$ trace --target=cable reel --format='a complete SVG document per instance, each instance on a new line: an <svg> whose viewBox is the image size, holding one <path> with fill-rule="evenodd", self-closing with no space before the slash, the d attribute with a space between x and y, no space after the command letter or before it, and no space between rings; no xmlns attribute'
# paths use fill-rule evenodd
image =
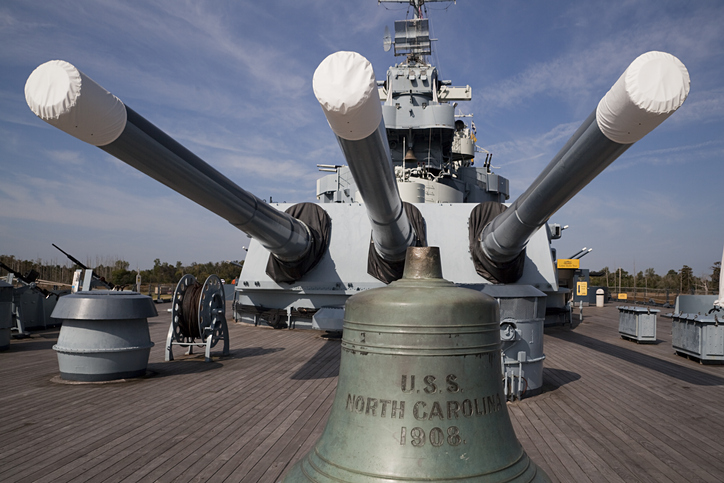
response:
<svg viewBox="0 0 724 483"><path fill-rule="evenodd" d="M186 274L179 281L174 292L172 312L172 319L167 338L165 360L170 361L174 360L172 349L174 345L188 347L187 355L193 353L193 347L205 347L205 362L211 362L211 349L216 346L219 341L223 341L223 356L229 355L229 336L225 313L226 302L223 284L217 275L209 275L202 287L193 275Z"/></svg>

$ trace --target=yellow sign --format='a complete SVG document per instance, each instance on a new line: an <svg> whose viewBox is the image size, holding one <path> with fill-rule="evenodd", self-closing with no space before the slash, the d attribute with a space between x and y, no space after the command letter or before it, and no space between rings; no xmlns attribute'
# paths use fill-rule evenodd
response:
<svg viewBox="0 0 724 483"><path fill-rule="evenodd" d="M619 293L618 295L618 299L621 300L627 300L628 297L626 293Z"/></svg>
<svg viewBox="0 0 724 483"><path fill-rule="evenodd" d="M580 267L580 260L576 259L558 259L557 262L557 268L562 269L579 269Z"/></svg>
<svg viewBox="0 0 724 483"><path fill-rule="evenodd" d="M583 281L579 281L578 283L577 281L577 295L580 296L587 296L587 282Z"/></svg>

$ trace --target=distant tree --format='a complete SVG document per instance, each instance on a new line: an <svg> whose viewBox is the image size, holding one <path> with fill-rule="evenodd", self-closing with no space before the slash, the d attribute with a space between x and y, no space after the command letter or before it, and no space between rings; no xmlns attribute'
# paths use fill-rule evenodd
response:
<svg viewBox="0 0 724 483"><path fill-rule="evenodd" d="M114 265L113 268L115 270L128 270L130 263L126 261L122 260L117 260Z"/></svg>
<svg viewBox="0 0 724 483"><path fill-rule="evenodd" d="M115 285L121 286L128 285L134 285L136 282L136 272L133 272L126 269L117 269L113 271L111 277L111 282Z"/></svg>
<svg viewBox="0 0 724 483"><path fill-rule="evenodd" d="M645 286L649 288L659 288L661 285L661 281L662 277L656 273L653 268L648 268L644 271L645 277Z"/></svg>
<svg viewBox="0 0 724 483"><path fill-rule="evenodd" d="M181 261L177 261L175 267L176 271L175 274L175 278L176 280L180 280L185 273L184 272L184 268Z"/></svg>
<svg viewBox="0 0 724 483"><path fill-rule="evenodd" d="M623 290L623 287L632 287L633 283L634 277L625 270L621 268L619 268L613 273L614 285L617 289L620 286Z"/></svg>
<svg viewBox="0 0 724 483"><path fill-rule="evenodd" d="M239 276L243 261L231 261L199 263L193 263L186 267L179 261L172 265L157 258L154 262L153 268L139 271L144 283L157 284L176 284L185 273L193 274L202 284L212 273L230 283ZM11 255L0 255L0 260L14 270L22 274L28 273L31 269L38 271L42 280L69 284L72 280L73 273L76 267L69 262L64 266L59 265L55 262L49 263L42 260L21 260ZM135 284L137 272L129 270L130 262L106 256L104 262L92 267L102 277L116 285L131 285ZM5 270L0 269L0 277L6 274ZM101 260L97 256L96 261Z"/></svg>
<svg viewBox="0 0 724 483"><path fill-rule="evenodd" d="M238 265L243 265L243 261L236 261L237 266L229 261L219 263L219 276L225 279L227 283L231 283L231 281L236 279L240 276L241 269Z"/></svg>
<svg viewBox="0 0 724 483"><path fill-rule="evenodd" d="M659 288L671 290L678 292L680 285L680 276L676 270L670 269L662 278L661 285Z"/></svg>
<svg viewBox="0 0 724 483"><path fill-rule="evenodd" d="M194 262L187 266L185 266L178 260L174 266L155 258L153 269L140 271L145 284L147 282L154 284L162 283L165 284L176 284L184 274L191 274L202 284L210 275L214 274L229 283L240 275L240 267L228 261L199 263ZM236 264L243 265L243 261L237 261Z"/></svg>
<svg viewBox="0 0 724 483"><path fill-rule="evenodd" d="M712 272L711 279L713 290L718 290L719 285L720 281L721 261L718 261L714 263L714 265L710 268L712 268Z"/></svg>
<svg viewBox="0 0 724 483"><path fill-rule="evenodd" d="M635 279L635 286L638 287L644 287L645 283L645 279L644 272L640 271L636 274Z"/></svg>
<svg viewBox="0 0 724 483"><path fill-rule="evenodd" d="M684 265L680 271L679 274L681 278L680 283L681 293L686 293L690 291L695 282L692 268L686 265Z"/></svg>
<svg viewBox="0 0 724 483"><path fill-rule="evenodd" d="M595 286L608 287L609 285L608 281L609 275L609 267L604 267L604 268L594 273L598 273L602 275L594 276L592 275L590 278L590 285Z"/></svg>

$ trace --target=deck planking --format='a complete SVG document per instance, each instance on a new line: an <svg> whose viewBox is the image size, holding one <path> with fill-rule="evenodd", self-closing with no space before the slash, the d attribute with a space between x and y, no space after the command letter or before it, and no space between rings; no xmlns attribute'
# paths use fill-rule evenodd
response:
<svg viewBox="0 0 724 483"><path fill-rule="evenodd" d="M0 353L0 403L6 409L0 417L0 482L47 482L218 481L275 482L312 447L321 434L334 399L340 354L340 341L323 339L317 331L281 330L230 323L231 355L205 364L202 353L186 356L177 348L175 362L163 362L163 348L170 318L165 305L158 305L160 315L148 321L153 347L147 377L125 382L101 384L57 384L57 358L52 348L59 330L45 330L28 339L12 341L10 350ZM724 366L698 364L673 354L669 319L659 316L657 338L655 344L640 344L619 338L617 309L610 304L603 308L586 307L584 322L573 331L556 328L546 330L543 394L506 404L518 439L531 458L558 482L724 482Z"/></svg>

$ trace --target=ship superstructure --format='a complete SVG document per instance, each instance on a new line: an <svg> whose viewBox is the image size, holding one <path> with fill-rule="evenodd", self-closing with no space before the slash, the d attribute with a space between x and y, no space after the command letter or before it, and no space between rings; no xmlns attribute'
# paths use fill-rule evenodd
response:
<svg viewBox="0 0 724 483"><path fill-rule="evenodd" d="M395 21L393 40L388 29L385 35L385 50L393 49L395 55L403 60L388 69L384 80L378 80L379 92L390 153L401 198L410 203L478 203L487 201L504 202L509 198L508 179L491 172L492 154L477 147L475 129L471 114L462 114L457 103L473 99L471 86L453 86L451 81L441 79L438 68L430 63L433 41L430 37L430 20L424 17L424 0L410 0L414 18ZM354 180L347 166L320 165L320 169L335 173L323 177L317 181L317 198L322 202L352 203L360 201ZM481 153L483 160L475 166L476 153Z"/></svg>

